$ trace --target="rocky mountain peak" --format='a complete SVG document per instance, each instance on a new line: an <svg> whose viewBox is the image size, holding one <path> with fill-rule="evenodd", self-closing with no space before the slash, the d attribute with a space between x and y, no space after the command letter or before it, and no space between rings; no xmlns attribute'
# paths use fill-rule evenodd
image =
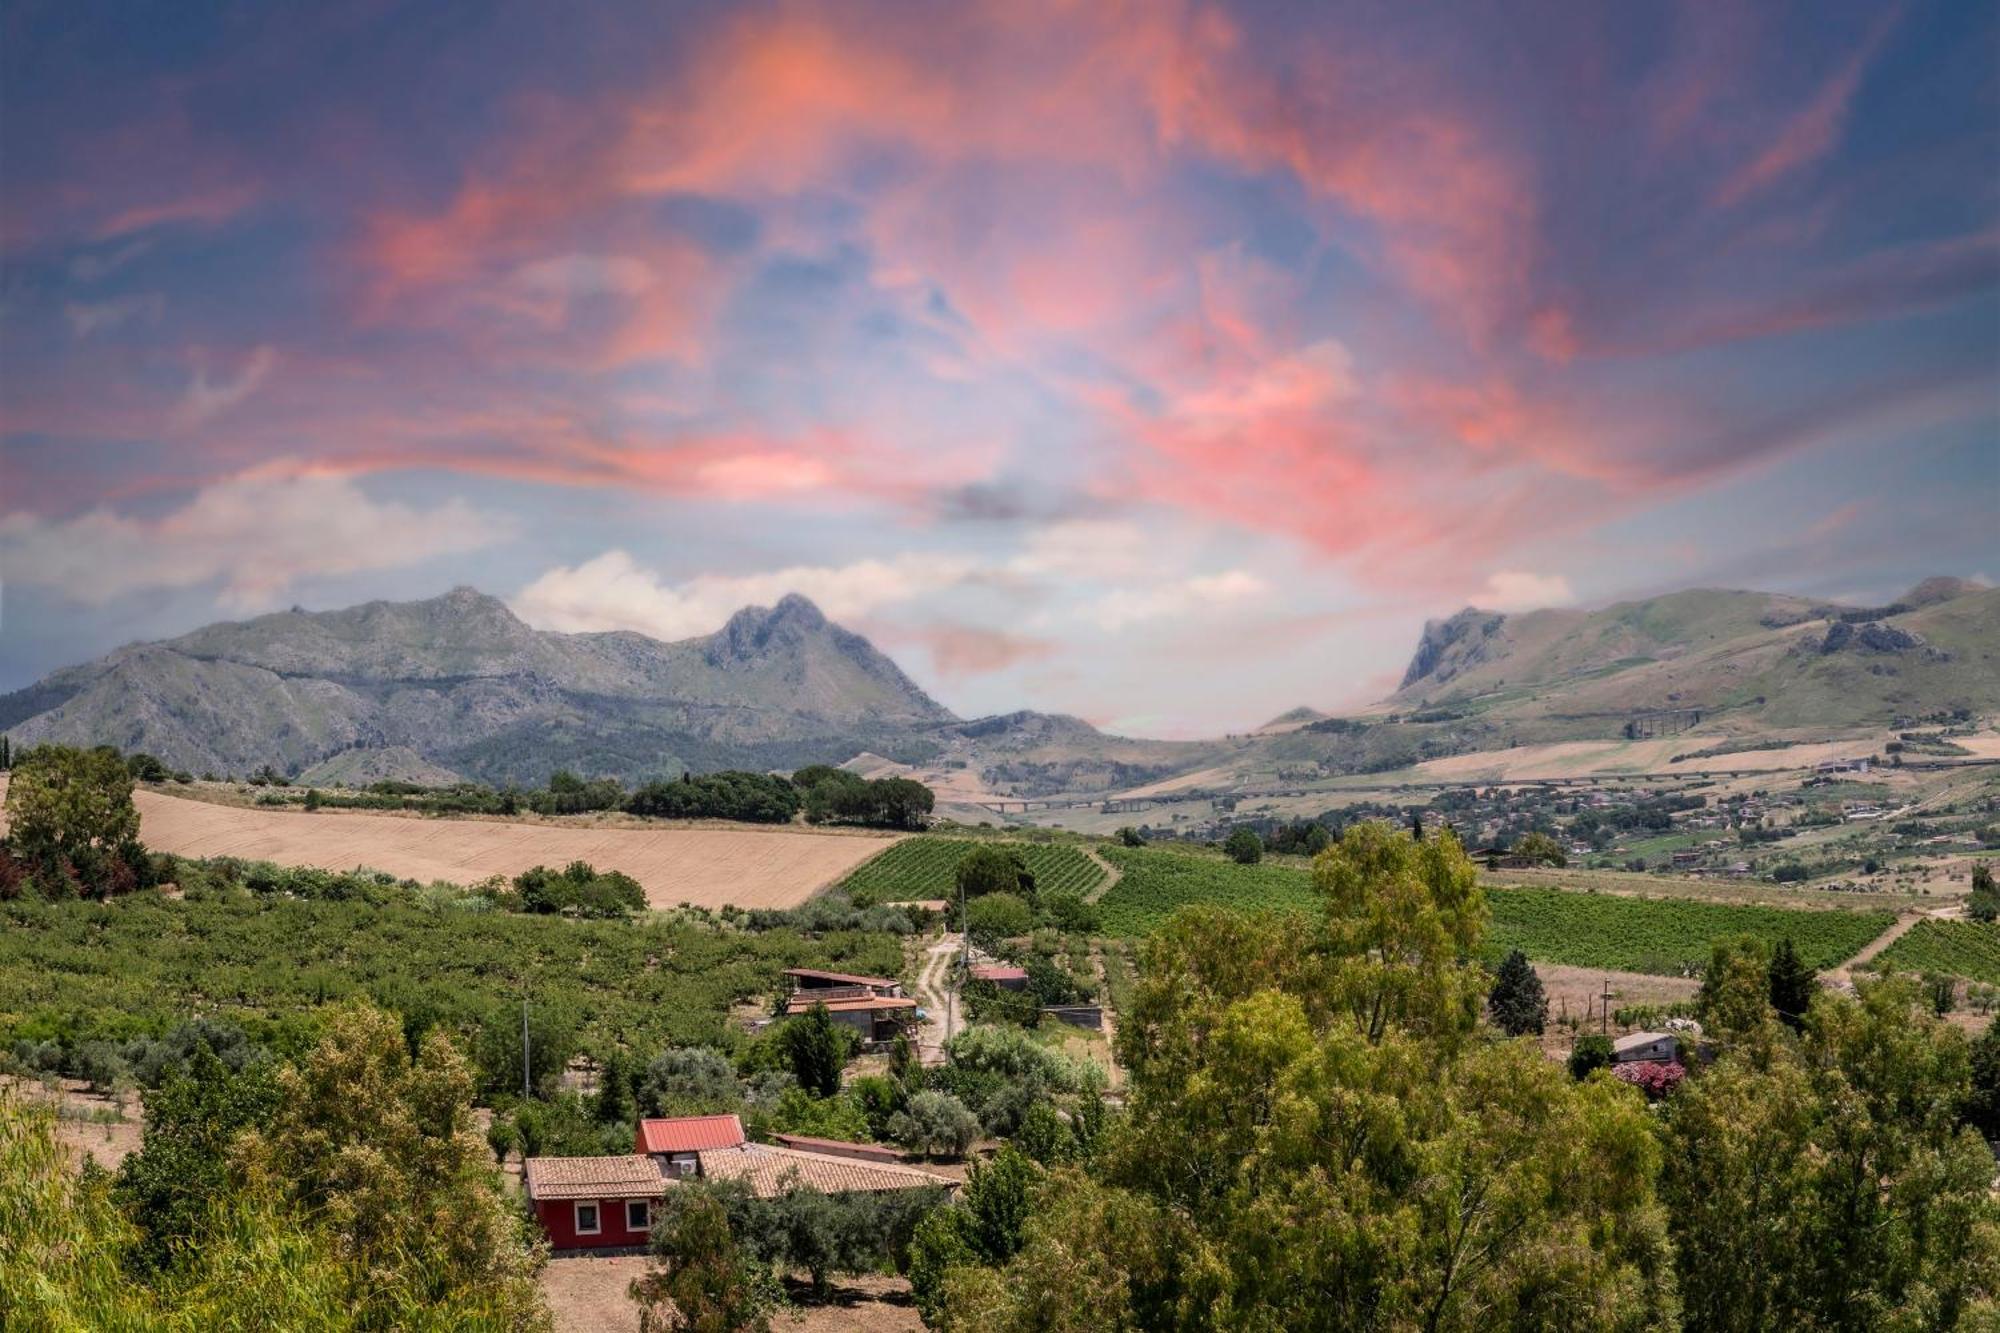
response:
<svg viewBox="0 0 2000 1333"><path fill-rule="evenodd" d="M1401 688L1407 688L1421 680L1443 683L1467 667L1486 660L1505 648L1501 636L1506 620L1504 613L1488 612L1469 606L1447 619L1427 621L1417 648L1402 680Z"/></svg>

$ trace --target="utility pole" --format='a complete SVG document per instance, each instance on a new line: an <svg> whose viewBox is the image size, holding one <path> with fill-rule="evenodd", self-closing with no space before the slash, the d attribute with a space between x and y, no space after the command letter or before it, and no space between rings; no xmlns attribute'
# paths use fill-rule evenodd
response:
<svg viewBox="0 0 2000 1333"><path fill-rule="evenodd" d="M525 1099L532 1099L529 1021L528 1000L524 997L522 1004L523 1095Z"/></svg>
<svg viewBox="0 0 2000 1333"><path fill-rule="evenodd" d="M1611 997L1608 976L1603 979L1602 1003L1600 1008L1601 1034L1608 1036L1609 1001Z"/></svg>

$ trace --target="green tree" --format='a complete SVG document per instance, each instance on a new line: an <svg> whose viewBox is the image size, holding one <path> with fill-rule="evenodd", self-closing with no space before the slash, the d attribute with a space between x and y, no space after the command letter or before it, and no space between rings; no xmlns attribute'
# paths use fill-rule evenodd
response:
<svg viewBox="0 0 2000 1333"><path fill-rule="evenodd" d="M816 1004L804 1014L788 1019L780 1030L779 1042L797 1084L813 1096L832 1097L840 1091L843 1070L858 1041L852 1030L835 1022L824 1004Z"/></svg>
<svg viewBox="0 0 2000 1333"><path fill-rule="evenodd" d="M1249 865L1257 864L1263 857L1263 844L1256 832L1247 826L1238 826L1229 835L1224 844L1224 852L1238 864Z"/></svg>
<svg viewBox="0 0 2000 1333"><path fill-rule="evenodd" d="M474 1055L480 1074L480 1089L489 1094L520 1094L523 1087L523 1016L520 1006L501 1004L490 1009L483 1017L475 1038ZM529 1063L529 1086L538 1097L553 1092L578 1046L576 1018L564 1006L538 1001L528 1006L526 1057Z"/></svg>
<svg viewBox="0 0 2000 1333"><path fill-rule="evenodd" d="M1988 1140L2000 1139L2000 1023L1991 1023L1971 1046L1969 1057L1969 1093L1962 1112L1963 1120Z"/></svg>
<svg viewBox="0 0 2000 1333"><path fill-rule="evenodd" d="M1568 1070L1573 1079L1580 1081L1586 1078L1596 1069L1609 1068L1613 1061L1613 1052L1609 1037L1602 1034L1588 1033L1579 1036L1574 1043L1567 1064Z"/></svg>
<svg viewBox="0 0 2000 1333"><path fill-rule="evenodd" d="M614 1050L605 1060L600 1071L598 1092L593 1105L593 1113L598 1123L631 1127L637 1121L637 1107L634 1092L635 1077L629 1059L622 1050Z"/></svg>
<svg viewBox="0 0 2000 1333"><path fill-rule="evenodd" d="M233 1074L207 1043L201 1041L185 1064L174 1069L145 1102L146 1127L141 1149L123 1160L117 1176L116 1196L140 1233L134 1253L143 1267L164 1268L176 1248L191 1242L209 1217L214 1201L230 1187L230 1148L239 1132L266 1124L278 1105L278 1089L268 1062L256 1062Z"/></svg>
<svg viewBox="0 0 2000 1333"><path fill-rule="evenodd" d="M980 1122L957 1097L939 1090L924 1090L911 1096L905 1109L889 1119L890 1138L917 1152L934 1157L962 1157L980 1134Z"/></svg>
<svg viewBox="0 0 2000 1333"><path fill-rule="evenodd" d="M1131 826L1122 826L1117 830L1115 835L1121 844L1126 847L1135 848L1146 846L1147 840L1139 830Z"/></svg>
<svg viewBox="0 0 2000 1333"><path fill-rule="evenodd" d="M991 893L973 900L967 908L965 928L976 938L990 945L1001 940L1027 935L1034 927L1034 914L1027 902L1013 893Z"/></svg>
<svg viewBox="0 0 2000 1333"><path fill-rule="evenodd" d="M1494 1023L1510 1036L1541 1035L1546 1025L1547 1001L1543 985L1524 952L1515 948L1503 960L1488 998L1488 1006Z"/></svg>
<svg viewBox="0 0 2000 1333"><path fill-rule="evenodd" d="M1665 1101L1666 1166L1662 1189L1677 1250L1686 1328L1939 1329L1990 1327L2000 1308L2000 1207L1991 1191L1993 1159L1983 1140L1957 1121L1970 1089L1966 1045L1958 1031L1929 1013L1917 988L1899 980L1864 984L1858 1000L1828 993L1813 1004L1800 1040L1725 1050L1714 1066Z"/></svg>
<svg viewBox="0 0 2000 1333"><path fill-rule="evenodd" d="M2000 891L1996 891L1994 878L1991 868L1983 861L1974 867L1971 879L1971 889L1967 904L1968 915L1975 921L1991 922L2000 917Z"/></svg>
<svg viewBox="0 0 2000 1333"><path fill-rule="evenodd" d="M1035 878L1020 850L993 843L983 843L964 854L955 869L955 887L967 902L989 894L1004 893L1032 902L1035 892Z"/></svg>
<svg viewBox="0 0 2000 1333"><path fill-rule="evenodd" d="M1772 1038L1771 1026L1775 1017L1771 1002L1771 954L1768 946L1759 938L1747 935L1731 940L1717 940L1711 947L1711 956L1695 1001L1705 1029L1720 1041L1767 1046Z"/></svg>
<svg viewBox="0 0 2000 1333"><path fill-rule="evenodd" d="M668 1191L658 1205L661 1215L654 1228L653 1249L658 1263L632 1285L630 1294L640 1307L641 1333L765 1333L776 1295L766 1271L738 1245L723 1198L714 1189L688 1181Z"/></svg>
<svg viewBox="0 0 2000 1333"><path fill-rule="evenodd" d="M11 774L5 804L13 849L42 873L78 874L87 890L99 894L136 886L114 874L118 865L129 865L137 848L138 814L132 799L133 779L117 752L107 747L86 750L45 744L20 755Z"/></svg>
<svg viewBox="0 0 2000 1333"><path fill-rule="evenodd" d="M1531 831L1521 836L1510 850L1513 856L1525 859L1534 864L1542 864L1560 868L1567 865L1567 855L1561 844L1549 834L1539 831Z"/></svg>
<svg viewBox="0 0 2000 1333"><path fill-rule="evenodd" d="M1772 954L1768 972L1768 993L1770 1005L1780 1020L1795 1030L1802 1030L1811 1001L1818 988L1814 971L1800 958L1789 936L1780 941Z"/></svg>
<svg viewBox="0 0 2000 1333"><path fill-rule="evenodd" d="M647 1113L657 1115L719 1114L738 1108L744 1097L730 1059L711 1047L693 1046L666 1049L651 1061L641 1081L640 1100Z"/></svg>
<svg viewBox="0 0 2000 1333"><path fill-rule="evenodd" d="M335 1011L318 1046L298 1065L279 1072L277 1106L267 1126L242 1133L235 1156L251 1187L309 1213L363 1269L400 1272L426 1300L449 1305L473 1291L508 1313L509 1322L533 1322L543 1308L533 1277L535 1264L521 1218L502 1196L471 1114L472 1070L443 1033L434 1029L412 1061L396 1016L362 1004Z"/></svg>

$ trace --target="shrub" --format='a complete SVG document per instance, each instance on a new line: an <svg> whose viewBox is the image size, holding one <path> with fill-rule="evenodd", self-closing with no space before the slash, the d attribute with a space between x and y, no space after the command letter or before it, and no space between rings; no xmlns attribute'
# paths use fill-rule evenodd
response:
<svg viewBox="0 0 2000 1333"><path fill-rule="evenodd" d="M1224 850L1237 864L1250 865L1260 862L1263 854L1263 843L1254 830L1246 826L1239 826L1229 835L1224 844Z"/></svg>
<svg viewBox="0 0 2000 1333"><path fill-rule="evenodd" d="M966 927L975 939L987 944L1028 934L1033 929L1033 912L1025 901L1010 893L993 893L970 902L966 914Z"/></svg>
<svg viewBox="0 0 2000 1333"><path fill-rule="evenodd" d="M1658 1101L1670 1094L1686 1077L1686 1068L1679 1061L1632 1061L1612 1067L1613 1077L1640 1089L1650 1101Z"/></svg>
<svg viewBox="0 0 2000 1333"><path fill-rule="evenodd" d="M1568 1061L1568 1068L1573 1078L1581 1080L1597 1069L1609 1067L1612 1062L1612 1050L1609 1038L1601 1034L1585 1034L1577 1039Z"/></svg>
<svg viewBox="0 0 2000 1333"><path fill-rule="evenodd" d="M927 1090L911 1095L905 1109L891 1117L888 1125L890 1137L896 1142L925 1155L941 1157L962 1157L979 1135L979 1121L957 1097L941 1091Z"/></svg>

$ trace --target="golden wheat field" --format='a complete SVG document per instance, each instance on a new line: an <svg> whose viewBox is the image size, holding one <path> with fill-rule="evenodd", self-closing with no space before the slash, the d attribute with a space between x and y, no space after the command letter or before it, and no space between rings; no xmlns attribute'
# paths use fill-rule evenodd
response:
<svg viewBox="0 0 2000 1333"><path fill-rule="evenodd" d="M475 819L417 818L363 812L250 809L169 796L141 788L134 796L141 818L140 838L151 849L192 857L229 856L332 869L365 866L414 879L474 883L496 874L510 876L538 864L559 866L579 859L638 879L655 908L681 905L783 908L798 905L888 845L897 836L738 827L589 828Z"/></svg>

